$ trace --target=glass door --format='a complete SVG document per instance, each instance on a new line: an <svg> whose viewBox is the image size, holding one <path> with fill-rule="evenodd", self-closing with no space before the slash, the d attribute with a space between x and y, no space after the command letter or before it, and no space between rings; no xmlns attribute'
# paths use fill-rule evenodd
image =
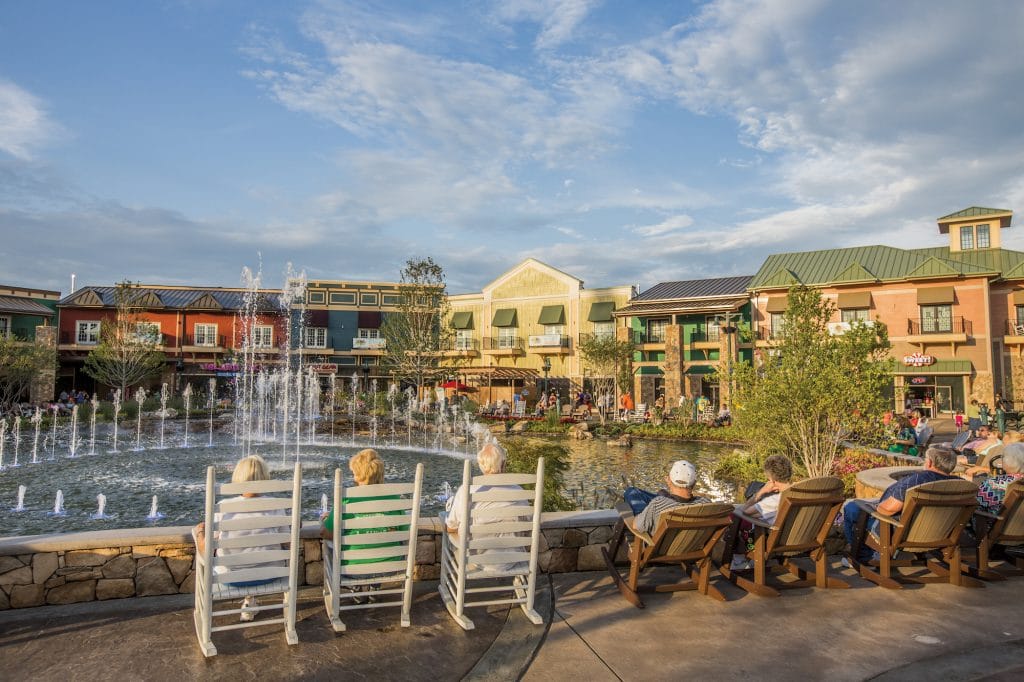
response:
<svg viewBox="0 0 1024 682"><path fill-rule="evenodd" d="M935 390L935 414L944 413L950 413L953 411L952 398L952 388L949 386L936 385Z"/></svg>

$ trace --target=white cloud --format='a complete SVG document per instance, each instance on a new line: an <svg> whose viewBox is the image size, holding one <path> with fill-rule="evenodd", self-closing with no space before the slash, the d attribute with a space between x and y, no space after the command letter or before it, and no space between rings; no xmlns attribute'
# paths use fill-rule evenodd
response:
<svg viewBox="0 0 1024 682"><path fill-rule="evenodd" d="M0 79L0 150L20 159L27 160L32 158L36 149L50 141L61 129L49 119L41 99L8 80Z"/></svg>
<svg viewBox="0 0 1024 682"><path fill-rule="evenodd" d="M676 215L668 218L657 224L637 227L633 228L633 232L642 236L650 237L663 235L675 232L693 225L693 218L687 215Z"/></svg>
<svg viewBox="0 0 1024 682"><path fill-rule="evenodd" d="M540 25L540 29L535 41L535 47L539 50L551 50L573 39L575 31L598 2L591 0L508 0L499 4L497 12L500 19L512 21L530 21Z"/></svg>

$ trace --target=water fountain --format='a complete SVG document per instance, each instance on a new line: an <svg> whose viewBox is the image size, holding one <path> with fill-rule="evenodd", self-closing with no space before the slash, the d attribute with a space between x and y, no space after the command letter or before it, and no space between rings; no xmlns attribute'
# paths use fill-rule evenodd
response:
<svg viewBox="0 0 1024 682"><path fill-rule="evenodd" d="M135 399L137 403L137 434L135 450L140 451L142 450L141 439L142 421L144 400L146 396L146 391L140 386L135 393Z"/></svg>
<svg viewBox="0 0 1024 682"><path fill-rule="evenodd" d="M55 403L52 408L53 410L53 417L50 440L51 438L51 446L50 459L51 461L56 459L56 439L59 412L61 408L60 403Z"/></svg>
<svg viewBox="0 0 1024 682"><path fill-rule="evenodd" d="M164 382L161 387L160 396L160 433L159 448L164 450L164 441L165 423L167 412L167 403L169 395L168 383ZM140 407L140 415L141 413L141 405Z"/></svg>
<svg viewBox="0 0 1024 682"><path fill-rule="evenodd" d="M192 386L189 382L185 387L182 393L185 414L184 435L183 447L188 449L189 443L189 419L191 407Z"/></svg>
<svg viewBox="0 0 1024 682"><path fill-rule="evenodd" d="M13 434L14 450L13 463L11 466L15 467L15 468L19 466L18 461L20 445L21 417L15 415L13 425Z"/></svg>
<svg viewBox="0 0 1024 682"><path fill-rule="evenodd" d="M103 520L111 518L105 514L105 510L107 499L104 494L101 493L97 495L97 511L89 517L93 520Z"/></svg>
<svg viewBox="0 0 1024 682"><path fill-rule="evenodd" d="M390 407L390 413L391 417L390 422L390 428L389 443L393 445L397 442L396 437L396 400L398 393L397 383L391 382L388 387L387 396Z"/></svg>
<svg viewBox="0 0 1024 682"><path fill-rule="evenodd" d="M79 405L75 404L72 408L71 421L71 431L69 441L69 457L73 458L77 456L77 451L79 443L78 434L78 417Z"/></svg>
<svg viewBox="0 0 1024 682"><path fill-rule="evenodd" d="M37 407L31 419L34 426L34 435L32 455L32 463L34 464L38 463L38 447L40 432L40 428L42 417L41 411L39 407Z"/></svg>
<svg viewBox="0 0 1024 682"><path fill-rule="evenodd" d="M113 396L113 437L112 441L113 445L111 452L116 453L118 452L118 435L119 417L121 410L122 393L120 389L115 389Z"/></svg>
<svg viewBox="0 0 1024 682"><path fill-rule="evenodd" d="M96 431L96 423L97 413L99 406L98 394L94 393L91 402L92 411L91 409L90 440L90 455L95 455Z"/></svg>
<svg viewBox="0 0 1024 682"><path fill-rule="evenodd" d="M8 425L5 417L4 419L0 419L0 471L4 468L3 464L4 444Z"/></svg>
<svg viewBox="0 0 1024 682"><path fill-rule="evenodd" d="M62 490L57 490L53 511L48 513L50 516L66 516L66 511L64 507L64 495Z"/></svg>
<svg viewBox="0 0 1024 682"><path fill-rule="evenodd" d="M334 444L335 436L335 417L336 395L336 373L332 371L329 375L329 383L330 389L328 411L328 415L330 423L330 442Z"/></svg>
<svg viewBox="0 0 1024 682"><path fill-rule="evenodd" d="M319 517L329 513L330 509L328 496L325 492L321 495L321 499L319 511Z"/></svg>
<svg viewBox="0 0 1024 682"><path fill-rule="evenodd" d="M26 491L26 485L18 485L17 497L16 506L11 510L14 512L21 512L25 511L24 503L24 499Z"/></svg>
<svg viewBox="0 0 1024 682"><path fill-rule="evenodd" d="M147 520L154 522L160 520L166 516L158 511L158 496L153 494L151 503L150 512L146 517Z"/></svg>
<svg viewBox="0 0 1024 682"><path fill-rule="evenodd" d="M213 377L208 380L208 397L209 419L209 428L208 447L212 447L213 443L213 432L214 410L216 395L216 381Z"/></svg>
<svg viewBox="0 0 1024 682"><path fill-rule="evenodd" d="M349 414L351 425L351 442L354 446L356 442L356 403L358 392L358 376L356 372L353 372L351 376L351 394Z"/></svg>

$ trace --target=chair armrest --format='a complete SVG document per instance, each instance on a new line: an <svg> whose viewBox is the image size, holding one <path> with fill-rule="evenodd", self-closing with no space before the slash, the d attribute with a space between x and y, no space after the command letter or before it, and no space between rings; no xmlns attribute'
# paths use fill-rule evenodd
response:
<svg viewBox="0 0 1024 682"><path fill-rule="evenodd" d="M749 522L755 526L771 530L776 529L773 525L765 521L763 518L751 516L742 511L742 505L737 505L733 515L740 519Z"/></svg>
<svg viewBox="0 0 1024 682"><path fill-rule="evenodd" d="M615 509L619 516L619 521L625 523L634 518L634 515L631 507L626 502L622 501L615 504Z"/></svg>
<svg viewBox="0 0 1024 682"><path fill-rule="evenodd" d="M898 527L902 527L902 523L898 519L879 513L877 510L878 503L865 500L856 499L857 506L874 518L882 522Z"/></svg>
<svg viewBox="0 0 1024 682"><path fill-rule="evenodd" d="M975 516L978 516L992 520L997 520L1001 518L1000 515L998 515L986 510L977 509L973 512Z"/></svg>

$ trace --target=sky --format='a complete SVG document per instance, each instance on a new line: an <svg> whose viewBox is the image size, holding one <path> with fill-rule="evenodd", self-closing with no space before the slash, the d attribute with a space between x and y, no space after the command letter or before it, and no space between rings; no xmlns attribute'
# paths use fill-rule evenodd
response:
<svg viewBox="0 0 1024 682"><path fill-rule="evenodd" d="M444 267L451 293L475 291L526 257L533 257L583 279L588 288L634 284L643 290L660 281L753 274L768 253L873 244L913 247L944 245L935 219L971 205L1024 210L1024 2L764 0L652 1L547 0L366 2L225 0L33 1L0 3L0 283L69 292L72 272L79 286L132 282L239 287L243 267L262 270L264 286L279 287L289 266L313 279L396 280L406 259L430 256ZM1004 247L1024 249L1024 226L1005 234Z"/></svg>

